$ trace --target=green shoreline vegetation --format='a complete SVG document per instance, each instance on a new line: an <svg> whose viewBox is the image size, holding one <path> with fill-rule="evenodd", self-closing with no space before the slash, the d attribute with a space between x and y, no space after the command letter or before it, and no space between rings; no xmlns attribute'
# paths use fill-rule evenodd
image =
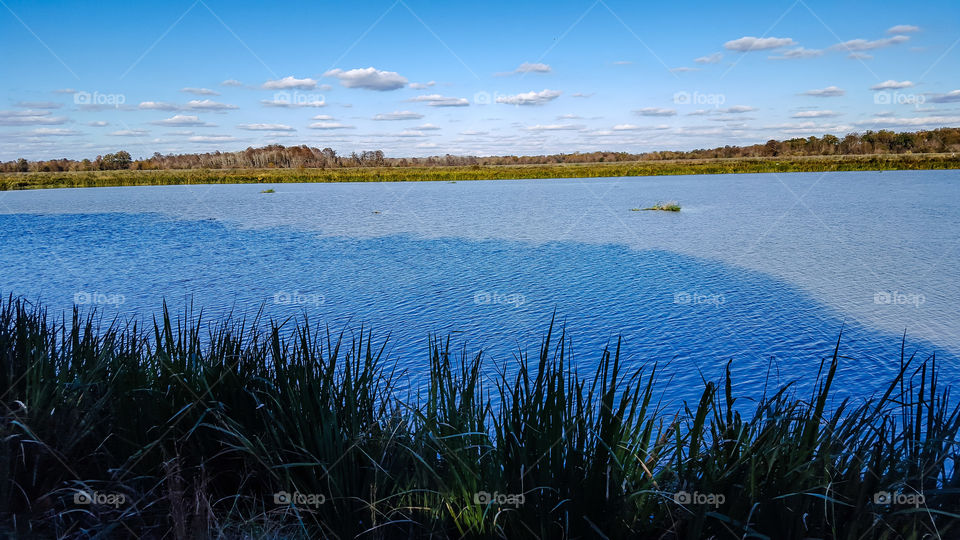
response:
<svg viewBox="0 0 960 540"><path fill-rule="evenodd" d="M447 181L511 179L590 178L637 176L754 173L960 169L960 154L904 154L900 155L836 156L806 156L786 158L731 158L687 160L523 165L432 166L428 167L346 167L334 169L315 169L311 168L223 169L114 170L8 173L0 173L0 190L155 185L360 182Z"/></svg>
<svg viewBox="0 0 960 540"><path fill-rule="evenodd" d="M302 321L281 323L224 319L203 323L190 311L174 317L166 310L148 326L118 320L105 324L94 314L51 319L42 307L14 297L0 301L0 387L4 408L0 422L0 534L22 537L91 538L133 535L146 538L673 538L951 538L960 531L960 472L956 466L960 417L934 357L922 360L891 350L900 368L874 397L835 395L835 376L844 359L837 349L825 351L818 374L801 391L787 383L756 395L740 395L728 369L718 382L704 382L700 399L681 406L661 403L659 390L669 383L668 366L623 366L618 347L602 351L595 371L581 376L572 360L566 335L551 324L537 355L520 354L508 370L487 379L483 355L451 350L450 341L432 339L423 359L430 373L417 379L422 395L396 389L403 377L367 328L346 338Z"/></svg>

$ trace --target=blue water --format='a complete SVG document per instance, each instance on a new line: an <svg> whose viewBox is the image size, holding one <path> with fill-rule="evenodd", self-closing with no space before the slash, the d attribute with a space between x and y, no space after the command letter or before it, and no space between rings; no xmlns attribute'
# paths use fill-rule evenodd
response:
<svg viewBox="0 0 960 540"><path fill-rule="evenodd" d="M518 349L535 352L554 312L572 341L576 362L587 373L604 347L622 337L622 361L633 367L659 362L668 398L696 397L704 379L717 379L731 358L738 393L757 396L766 384L795 380L806 387L823 357L830 355L842 328L840 394L863 398L880 389L899 366L902 332L907 330L907 353L938 354L948 383L958 377L958 268L952 250L960 232L956 172L810 175L761 175L623 179L573 180L391 184L279 185L276 194L259 194L263 186L205 186L38 191L0 194L0 291L42 301L55 311L69 310L75 302L113 316L150 318L164 298L175 312L192 303L212 319L227 313L252 315L262 308L268 317L306 316L335 330L373 327L376 342L389 337L387 350L413 380L425 371L428 335L452 335L454 344L485 351L491 363L511 367ZM665 198L658 193L678 193L685 210L678 214L629 211L631 207ZM932 204L907 218L887 203L919 190ZM878 241L890 247L868 256Z"/></svg>

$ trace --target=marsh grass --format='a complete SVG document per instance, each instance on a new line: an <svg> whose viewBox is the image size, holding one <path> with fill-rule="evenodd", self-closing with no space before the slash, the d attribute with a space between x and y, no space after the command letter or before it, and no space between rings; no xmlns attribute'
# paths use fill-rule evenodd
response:
<svg viewBox="0 0 960 540"><path fill-rule="evenodd" d="M679 212L681 208L677 201L669 201L667 202L656 202L653 206L640 209L646 211L662 211Z"/></svg>
<svg viewBox="0 0 960 540"><path fill-rule="evenodd" d="M787 384L762 395L738 396L728 368L722 381L705 381L699 401L668 409L661 402L659 365L624 366L618 344L602 352L594 371L581 375L572 359L567 335L551 323L536 354L519 353L512 367L489 379L482 354L453 349L449 340L432 339L424 359L431 368L419 391L405 396L395 386L401 375L368 328L340 335L306 321L221 320L208 323L191 310L173 317L166 308L148 327L74 312L67 320L50 320L44 309L14 297L0 303L0 389L4 408L0 429L0 532L28 537L313 538L587 538L951 538L959 533L960 482L955 465L960 420L935 359L898 356L901 368L882 394L868 399L834 396L840 344L823 360L810 396ZM73 497L80 491L124 495L123 505L77 504ZM323 504L275 504L274 492L323 495ZM925 497L919 506L879 504L874 496L882 492ZM718 506L686 502L678 492L724 497ZM480 498L482 492L513 495L512 503Z"/></svg>

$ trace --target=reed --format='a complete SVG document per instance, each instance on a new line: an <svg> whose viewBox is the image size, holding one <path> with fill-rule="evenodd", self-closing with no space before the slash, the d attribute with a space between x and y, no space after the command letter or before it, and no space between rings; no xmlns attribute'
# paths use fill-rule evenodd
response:
<svg viewBox="0 0 960 540"><path fill-rule="evenodd" d="M660 367L653 363L628 366L621 362L619 343L601 353L593 373L579 374L563 330L551 323L535 356L521 351L508 369L489 370L482 354L453 349L449 340L432 339L424 357L431 370L418 389L400 391L398 365L384 356L384 343L365 328L337 334L308 321L220 320L207 323L200 312L170 313L166 306L151 324L101 320L93 313L51 319L43 307L12 297L0 302L0 534L28 537L317 538L541 538L546 537L655 538L951 538L960 533L960 479L956 466L959 418L935 358L899 357L901 368L882 395L835 397L834 378L841 361L840 342L823 359L813 394L803 395L788 384L762 395L738 396L729 369L722 380L705 382L700 400L674 409L663 405Z"/></svg>

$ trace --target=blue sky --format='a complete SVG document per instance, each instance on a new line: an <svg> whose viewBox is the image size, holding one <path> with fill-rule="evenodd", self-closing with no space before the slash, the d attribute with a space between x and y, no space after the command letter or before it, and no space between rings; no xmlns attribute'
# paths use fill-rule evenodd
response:
<svg viewBox="0 0 960 540"><path fill-rule="evenodd" d="M150 3L102 1L96 3L0 0L0 47L4 60L0 114L0 159L86 157L127 148L134 155L240 149L272 143L329 147L341 152L383 149L389 156L530 154L603 150L631 152L750 144L775 139L878 129L911 130L960 124L960 3L946 0L913 3L792 1L681 3L596 0L549 2L431 2L415 0L262 3L241 1L195 0Z"/></svg>

